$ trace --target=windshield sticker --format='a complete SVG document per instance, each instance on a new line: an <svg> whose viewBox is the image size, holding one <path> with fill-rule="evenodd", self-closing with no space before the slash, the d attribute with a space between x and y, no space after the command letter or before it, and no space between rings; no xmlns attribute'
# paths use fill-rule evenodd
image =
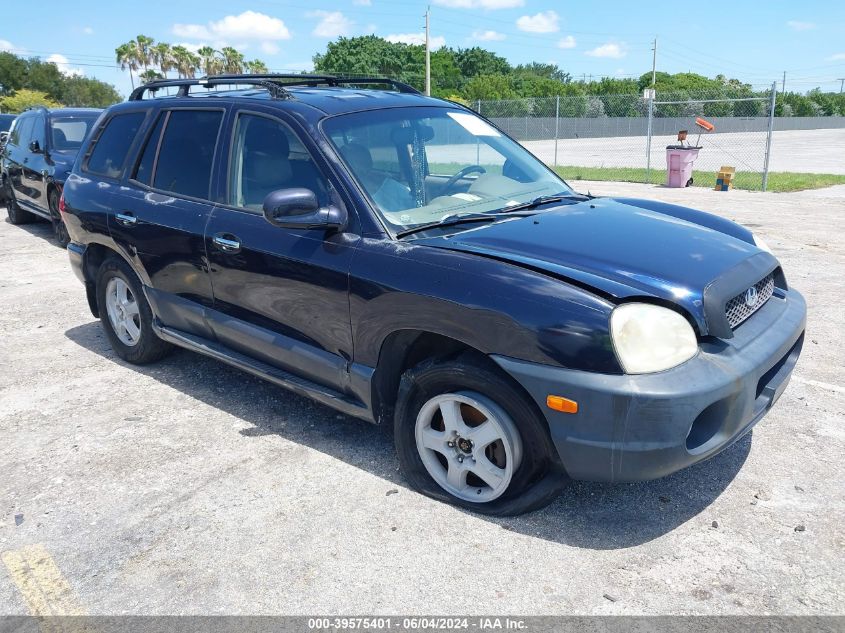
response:
<svg viewBox="0 0 845 633"><path fill-rule="evenodd" d="M448 116L469 132L475 136L489 136L498 137L502 135L497 130L482 119L472 114L456 112L447 112Z"/></svg>

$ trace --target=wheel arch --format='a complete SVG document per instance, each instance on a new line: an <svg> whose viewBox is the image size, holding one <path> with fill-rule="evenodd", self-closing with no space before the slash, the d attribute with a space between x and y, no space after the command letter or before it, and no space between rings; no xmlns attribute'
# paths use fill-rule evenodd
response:
<svg viewBox="0 0 845 633"><path fill-rule="evenodd" d="M105 260L112 256L116 256L124 261L137 273L136 269L132 262L119 250L99 242L92 242L86 245L83 260L83 272L85 280L86 296L90 311L95 318L100 318L96 295L96 283L97 273L100 267ZM143 277L139 275L139 278L143 281Z"/></svg>
<svg viewBox="0 0 845 633"><path fill-rule="evenodd" d="M550 439L547 420L525 388L485 353L467 342L446 335L423 329L401 329L391 333L384 339L380 348L378 363L372 378L372 405L374 420L379 424L392 425L399 389L403 374L408 370L426 361L446 360L463 356L470 356L473 360L501 376L523 395L526 400L544 422Z"/></svg>

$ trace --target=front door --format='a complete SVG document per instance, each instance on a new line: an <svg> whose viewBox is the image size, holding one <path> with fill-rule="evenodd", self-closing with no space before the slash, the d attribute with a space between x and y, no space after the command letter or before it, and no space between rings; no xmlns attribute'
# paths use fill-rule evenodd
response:
<svg viewBox="0 0 845 633"><path fill-rule="evenodd" d="M328 233L323 230L290 230L273 226L263 218L262 203L268 193L282 188L302 187L314 190L322 205L338 195L304 143L288 124L270 114L242 111L235 115L224 194L225 206L216 206L206 229L206 242L217 317L210 320L218 339L232 348L320 384L340 390L346 389L348 363L352 354L348 296L348 270L359 237L351 233Z"/></svg>

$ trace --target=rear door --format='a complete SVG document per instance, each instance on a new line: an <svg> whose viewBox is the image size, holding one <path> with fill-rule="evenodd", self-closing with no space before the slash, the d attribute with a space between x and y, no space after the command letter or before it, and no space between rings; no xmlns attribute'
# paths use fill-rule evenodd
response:
<svg viewBox="0 0 845 633"><path fill-rule="evenodd" d="M212 206L210 199L211 175L215 164L219 135L225 112L224 108L186 108L161 109L152 123L127 181L115 192L109 224L112 237L145 270L148 297L162 323L173 328L208 337L213 336L205 324L203 309L213 303L204 242L204 231Z"/></svg>
<svg viewBox="0 0 845 633"><path fill-rule="evenodd" d="M215 207L207 228L206 245L210 263L216 316L210 320L218 339L232 348L326 386L344 391L348 380L347 363L351 358L352 346L348 296L350 262L359 238L354 231L328 233L323 230L292 230L273 226L263 218L262 203L266 195L277 189L302 187L314 190L321 205L340 200L330 181L326 164L314 158L318 155L309 138L295 131L293 125L280 111L263 112L252 109L235 112L231 136L227 138L229 162L221 171L223 205Z"/></svg>

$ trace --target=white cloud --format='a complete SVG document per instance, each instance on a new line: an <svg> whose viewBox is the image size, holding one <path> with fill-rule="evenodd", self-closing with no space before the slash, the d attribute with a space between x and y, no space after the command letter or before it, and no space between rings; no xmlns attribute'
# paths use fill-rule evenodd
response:
<svg viewBox="0 0 845 633"><path fill-rule="evenodd" d="M92 27L88 26L87 26L83 28L83 33L86 35L90 35L94 34L94 30Z"/></svg>
<svg viewBox="0 0 845 633"><path fill-rule="evenodd" d="M178 23L173 25L172 32L179 37L197 40L206 40L210 39L224 41L240 40L265 41L275 41L291 39L290 31L282 20L265 14L247 10L238 15L229 15L217 21L211 21L207 25Z"/></svg>
<svg viewBox="0 0 845 633"><path fill-rule="evenodd" d="M61 73L67 76L80 76L84 75L84 70L77 68L72 68L69 63L69 60L63 55L56 53L46 57L46 62L55 64Z"/></svg>
<svg viewBox="0 0 845 633"><path fill-rule="evenodd" d="M263 41L260 46L261 50L266 54L271 55L279 54L280 48L275 42L269 41Z"/></svg>
<svg viewBox="0 0 845 633"><path fill-rule="evenodd" d="M345 17L342 13L338 11L330 12L322 10L316 10L305 15L312 18L319 18L320 20L312 32L313 36L328 38L333 38L350 34L355 23Z"/></svg>
<svg viewBox="0 0 845 633"><path fill-rule="evenodd" d="M13 52L17 50L15 46L8 40L0 39L0 52Z"/></svg>
<svg viewBox="0 0 845 633"><path fill-rule="evenodd" d="M474 31L472 34L471 39L479 41L500 41L506 39L506 35L500 33L493 30L488 30L484 31Z"/></svg>
<svg viewBox="0 0 845 633"><path fill-rule="evenodd" d="M423 31L419 33L393 34L387 35L385 39L390 42L397 43L401 43L417 45L425 45L425 35ZM441 36L430 37L430 46L432 50L436 50L445 46L445 38Z"/></svg>
<svg viewBox="0 0 845 633"><path fill-rule="evenodd" d="M524 0L434 0L434 4L450 8L467 9L477 9L494 10L515 8L524 6Z"/></svg>
<svg viewBox="0 0 845 633"><path fill-rule="evenodd" d="M597 47L589 51L585 52L585 55L593 57L604 58L619 59L624 57L628 54L625 45L611 42Z"/></svg>
<svg viewBox="0 0 845 633"><path fill-rule="evenodd" d="M576 40L572 35L568 35L560 39L557 46L562 49L571 49L576 47Z"/></svg>
<svg viewBox="0 0 845 633"><path fill-rule="evenodd" d="M516 25L519 29L526 32L537 33L551 33L559 30L558 22L559 18L558 14L552 10L540 12L532 16L523 16L517 19Z"/></svg>
<svg viewBox="0 0 845 633"><path fill-rule="evenodd" d="M372 3L371 0L353 0L353 4L359 6L371 6Z"/></svg>
<svg viewBox="0 0 845 633"><path fill-rule="evenodd" d="M845 52L841 53L838 53L831 56L827 58L827 61L840 61L845 60Z"/></svg>
<svg viewBox="0 0 845 633"><path fill-rule="evenodd" d="M816 28L816 24L811 22L801 21L795 21L791 20L786 22L787 26L797 31L804 31L811 30Z"/></svg>

